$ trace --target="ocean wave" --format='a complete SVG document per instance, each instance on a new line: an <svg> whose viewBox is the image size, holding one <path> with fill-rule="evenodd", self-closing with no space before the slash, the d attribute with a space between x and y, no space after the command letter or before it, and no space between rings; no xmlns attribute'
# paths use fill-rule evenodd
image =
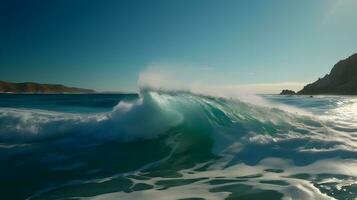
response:
<svg viewBox="0 0 357 200"><path fill-rule="evenodd" d="M105 142L109 140L125 142L157 138L166 134L173 142L177 134L189 135L191 141L180 142L170 147L178 152L189 149L187 143L199 146L201 141L212 141L212 148L206 150L217 155L231 156L231 161L225 165L231 165L242 161L253 164L272 153L271 149L267 152L260 153L262 157L253 158L247 157L243 152L256 151L262 151L258 148L274 148L274 145L290 145L284 150L287 155L294 155L295 162L313 162L319 158L304 159L299 153L325 152L327 158L340 152L354 152L357 148L354 135L336 130L335 124L312 115L305 115L295 112L285 112L286 107L262 106L235 99L194 94L189 92L175 91L143 90L138 99L131 101L120 101L111 112L94 114L74 114L44 111L45 110L7 109L3 108L0 114L0 137L2 145L7 148L13 144L37 142L43 140L72 140L74 144L83 141L87 144ZM279 152L274 153L280 156Z"/></svg>
<svg viewBox="0 0 357 200"><path fill-rule="evenodd" d="M0 138L2 142L10 141L15 142L32 141L65 135L69 137L78 136L120 139L127 141L138 139L152 138L164 133L171 128L180 125L187 125L193 128L207 127L218 142L217 146L228 146L229 142L244 138L251 142L263 143L298 134L303 135L309 134L317 137L322 134L326 137L331 130L325 127L324 122L310 115L302 115L295 112L287 112L280 107L255 105L241 100L218 97L199 95L188 92L168 91L143 90L139 99L131 101L120 101L111 112L92 114L76 114L53 112L41 110L1 108L0 119Z"/></svg>
<svg viewBox="0 0 357 200"><path fill-rule="evenodd" d="M31 142L60 136L69 137L85 137L121 139L127 141L137 138L151 138L176 124L181 120L180 115L173 110L169 110L160 108L158 102L154 102L150 95L146 95L140 99L129 102L121 101L115 106L111 112L95 114L75 114L56 112L52 112L43 110L23 109L1 108L0 119L0 138L2 142Z"/></svg>
<svg viewBox="0 0 357 200"><path fill-rule="evenodd" d="M156 138L162 135L169 135L174 132L189 134L202 140L213 140L212 148L208 151L218 155L233 155L230 165L245 159L246 162L257 163L259 159L246 158L242 155L238 160L237 152L242 151L242 147L247 145L266 146L277 144L291 145L285 150L290 154L297 154L297 152L328 152L332 155L337 152L354 152L357 148L355 135L336 130L336 125L329 120L325 120L311 114L305 115L295 112L285 112L286 107L263 106L250 103L236 99L194 94L189 92L177 91L166 91L143 89L138 99L130 101L120 101L111 112L92 114L73 114L38 110L2 108L0 115L0 139L2 146L7 148L16 144L37 142L43 140L71 140L75 143L85 140L86 143L98 143L109 140L128 142ZM295 156L296 162L302 162L303 158ZM316 159L312 159L306 162L311 162Z"/></svg>
<svg viewBox="0 0 357 200"><path fill-rule="evenodd" d="M353 134L337 129L341 125L323 117L301 112L274 104L266 106L244 100L196 94L180 91L142 90L139 98L131 101L120 101L110 112L93 114L73 114L38 110L1 108L0 119L0 147L8 157L17 156L18 152L31 151L30 157L25 156L20 167L25 166L25 170L39 167L57 181L53 186L46 185L48 180L39 179L33 190L38 192L29 194L30 199L52 198L81 197L86 196L102 198L136 198L141 195L154 198L161 196L176 195L181 198L207 197L207 199L221 199L233 195L270 195L277 198L281 197L297 199L330 199L336 195L339 187L351 193L356 174L353 171L357 157L357 143ZM336 188L325 191L332 179L337 183ZM233 190L247 191L239 194ZM196 189L194 193L186 192ZM6 168L2 171L12 171ZM90 189L95 186L95 190Z"/></svg>

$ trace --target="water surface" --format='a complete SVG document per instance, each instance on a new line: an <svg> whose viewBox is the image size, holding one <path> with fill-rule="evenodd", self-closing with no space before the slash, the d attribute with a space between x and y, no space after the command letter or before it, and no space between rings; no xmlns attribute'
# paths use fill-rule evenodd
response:
<svg viewBox="0 0 357 200"><path fill-rule="evenodd" d="M357 97L349 96L288 96L266 95L261 97L265 103L257 105L251 102L180 92L148 91L135 95L103 94L77 95L36 95L0 94L0 191L1 199L177 199L354 199L357 195Z"/></svg>

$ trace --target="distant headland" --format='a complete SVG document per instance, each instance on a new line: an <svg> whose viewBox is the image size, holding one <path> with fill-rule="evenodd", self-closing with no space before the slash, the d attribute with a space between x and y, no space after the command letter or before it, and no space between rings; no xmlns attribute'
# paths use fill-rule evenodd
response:
<svg viewBox="0 0 357 200"><path fill-rule="evenodd" d="M295 91L286 89L285 90L281 90L283 91L279 94L282 95L294 95L297 93Z"/></svg>
<svg viewBox="0 0 357 200"><path fill-rule="evenodd" d="M0 93L92 93L96 92L96 91L89 89L85 89L73 87L68 87L63 85L57 84L43 84L31 82L15 83L10 82L0 81Z"/></svg>
<svg viewBox="0 0 357 200"><path fill-rule="evenodd" d="M304 88L296 93L291 90L284 90L279 94L284 95L291 95L295 94L302 95L316 95L320 94L343 95L357 95L357 53L347 58L336 63L329 74L328 74L314 82L305 86Z"/></svg>

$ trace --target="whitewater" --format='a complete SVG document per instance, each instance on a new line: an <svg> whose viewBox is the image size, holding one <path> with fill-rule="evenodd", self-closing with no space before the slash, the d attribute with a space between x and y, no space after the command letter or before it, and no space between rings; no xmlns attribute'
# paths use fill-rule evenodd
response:
<svg viewBox="0 0 357 200"><path fill-rule="evenodd" d="M39 95L31 94L0 94L0 199L179 199L357 199L357 98L352 96L291 96L263 95L252 98L239 98L195 93L185 91L142 89L138 95L126 94L84 94L80 95L60 94Z"/></svg>

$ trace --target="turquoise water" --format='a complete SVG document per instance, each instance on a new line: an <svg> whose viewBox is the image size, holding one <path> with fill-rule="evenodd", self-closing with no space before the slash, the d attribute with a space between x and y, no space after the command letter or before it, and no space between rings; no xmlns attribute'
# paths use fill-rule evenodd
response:
<svg viewBox="0 0 357 200"><path fill-rule="evenodd" d="M293 97L272 95L256 96L244 99L224 98L193 94L185 92L167 92L147 90L138 95L99 94L81 95L36 95L0 94L0 199L218 199L355 199L357 195L357 97L341 96L317 96L313 98L306 96Z"/></svg>

